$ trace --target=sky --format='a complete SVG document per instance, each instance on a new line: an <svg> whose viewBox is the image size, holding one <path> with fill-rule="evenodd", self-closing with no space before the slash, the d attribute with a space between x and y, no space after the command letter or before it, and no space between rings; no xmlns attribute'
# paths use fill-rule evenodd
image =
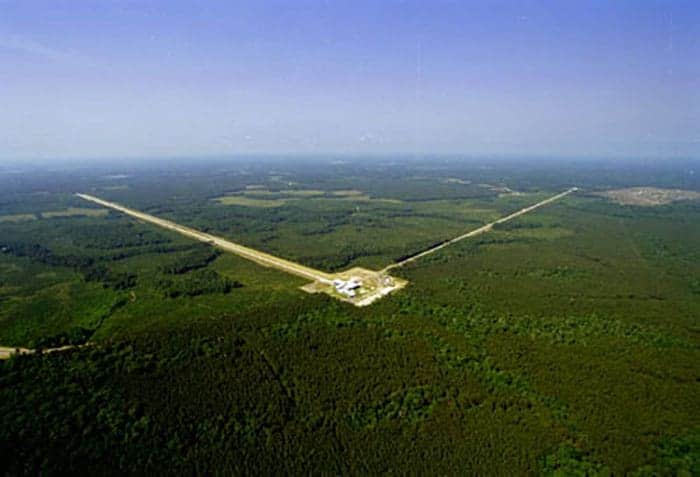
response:
<svg viewBox="0 0 700 477"><path fill-rule="evenodd" d="M574 1L427 1L192 1L0 0L0 160L87 158L220 156L246 154L329 154L352 155L388 154L525 155L595 157L700 157L700 3L696 1Z"/></svg>

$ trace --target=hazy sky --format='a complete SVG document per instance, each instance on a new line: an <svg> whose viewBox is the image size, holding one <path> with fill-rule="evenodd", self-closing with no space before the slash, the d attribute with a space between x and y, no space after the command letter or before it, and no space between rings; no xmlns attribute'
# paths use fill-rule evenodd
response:
<svg viewBox="0 0 700 477"><path fill-rule="evenodd" d="M201 1L0 1L0 159L20 158L218 155L254 152L285 153L417 153L672 156L700 156L700 1L433 1Z"/></svg>

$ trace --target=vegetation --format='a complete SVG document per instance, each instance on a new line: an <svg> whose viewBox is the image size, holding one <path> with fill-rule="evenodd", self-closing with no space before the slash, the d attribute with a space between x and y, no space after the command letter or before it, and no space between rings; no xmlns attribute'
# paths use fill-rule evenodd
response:
<svg viewBox="0 0 700 477"><path fill-rule="evenodd" d="M166 297L174 298L180 296L186 296L191 297L206 294L221 293L225 294L230 292L234 288L238 288L242 286L239 282L231 280L225 277L221 277L218 273L212 270L199 270L188 274L180 278L166 278L160 281L157 286L163 291Z"/></svg>
<svg viewBox="0 0 700 477"><path fill-rule="evenodd" d="M199 244L183 256L179 257L175 260L162 266L161 270L165 273L173 275L180 275L191 271L200 269L205 267L220 255L220 251L204 244Z"/></svg>
<svg viewBox="0 0 700 477"><path fill-rule="evenodd" d="M0 472L9 475L60 474L262 474L677 475L700 475L700 330L698 326L700 269L700 204L689 201L648 208L617 204L585 191L393 271L410 280L407 288L366 308L356 308L323 295L309 295L298 289L306 282L113 213L44 218L40 213L86 206L71 194L78 190L98 190L100 196L328 270L359 265L381 267L572 185L590 188L650 186L700 190L700 180L685 173L687 166L669 163L663 171L641 167L613 168L602 177L591 163L524 167L503 162L486 169L466 161L445 161L440 170L407 160L402 168L360 161L324 166L270 160L236 164L173 165L163 170L97 170L78 175L19 175L0 188L0 215L30 214L34 220L0 222L0 345L44 348L83 345L66 351L14 357L0 364ZM288 200L274 209L222 204L212 198L263 191L260 200Z"/></svg>

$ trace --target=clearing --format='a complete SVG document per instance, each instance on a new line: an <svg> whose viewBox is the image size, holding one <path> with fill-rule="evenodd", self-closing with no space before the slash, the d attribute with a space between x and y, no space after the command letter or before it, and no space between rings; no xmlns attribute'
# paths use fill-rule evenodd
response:
<svg viewBox="0 0 700 477"><path fill-rule="evenodd" d="M98 217L107 215L108 211L103 209L87 208L81 208L71 207L64 210L42 212L40 217L47 219L51 218L66 217L81 216Z"/></svg>
<svg viewBox="0 0 700 477"><path fill-rule="evenodd" d="M371 201L389 203L401 203L401 201L393 199L384 199L372 198L368 193L353 189L325 191L314 189L292 189L270 190L261 185L245 185L245 189L212 199L223 205L235 205L249 207L270 208L279 207L299 199L343 200L357 202L366 202Z"/></svg>
<svg viewBox="0 0 700 477"><path fill-rule="evenodd" d="M5 222L18 222L32 220L36 219L36 214L12 214L10 215L0 215L0 223Z"/></svg>
<svg viewBox="0 0 700 477"><path fill-rule="evenodd" d="M288 201L285 199L270 199L254 198L246 196L223 196L215 199L213 199L223 205L235 205L249 207L271 208L283 206Z"/></svg>
<svg viewBox="0 0 700 477"><path fill-rule="evenodd" d="M695 191L676 189L666 189L651 187L634 187L601 192L597 194L623 205L653 206L664 205L677 201L688 200L695 200L700 199L700 193Z"/></svg>

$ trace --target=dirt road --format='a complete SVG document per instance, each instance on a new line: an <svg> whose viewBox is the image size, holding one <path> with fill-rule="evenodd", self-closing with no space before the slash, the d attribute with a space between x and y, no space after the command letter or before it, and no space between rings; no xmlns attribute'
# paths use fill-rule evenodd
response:
<svg viewBox="0 0 700 477"><path fill-rule="evenodd" d="M9 359L12 355L19 354L32 354L37 351L33 349L22 348L18 347L4 347L0 346L0 360L4 360ZM49 348L41 350L44 353L49 353L62 351L70 349L77 347L76 345L69 345L56 348Z"/></svg>
<svg viewBox="0 0 700 477"><path fill-rule="evenodd" d="M578 190L579 189L575 187L549 198L530 206L524 208L507 216L445 242L403 260L390 265L381 271L385 273L392 269L397 268L433 253L443 248L462 240L482 234L491 230L495 225L509 221L525 214L545 205L549 204L562 198Z"/></svg>
<svg viewBox="0 0 700 477"><path fill-rule="evenodd" d="M123 213L144 221L182 234L200 241L205 242L253 261L261 265L274 268L314 281L319 281L323 283L331 283L333 278L330 274L301 265L227 240L216 236L147 214L86 194L77 193L76 196L100 205Z"/></svg>

